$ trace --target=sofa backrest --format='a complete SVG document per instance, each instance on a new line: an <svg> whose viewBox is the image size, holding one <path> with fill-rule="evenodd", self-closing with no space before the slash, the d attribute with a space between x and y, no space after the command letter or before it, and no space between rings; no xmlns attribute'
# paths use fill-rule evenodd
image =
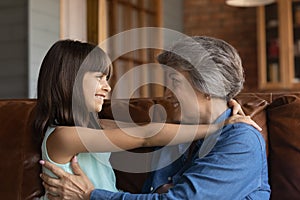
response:
<svg viewBox="0 0 300 200"><path fill-rule="evenodd" d="M33 121L33 110L35 106L35 100L22 99L22 100L0 100L0 158L1 162L0 167L0 195L1 199L13 199L18 200L33 199L39 197L43 193L43 189L39 175L41 168L38 162L41 158L40 153L40 143L35 141L31 125Z"/></svg>
<svg viewBox="0 0 300 200"><path fill-rule="evenodd" d="M300 199L300 125L300 94L290 94L292 95L276 96L272 102L268 107L267 112L267 118L268 120L270 153L269 158L269 177L272 188L271 199Z"/></svg>

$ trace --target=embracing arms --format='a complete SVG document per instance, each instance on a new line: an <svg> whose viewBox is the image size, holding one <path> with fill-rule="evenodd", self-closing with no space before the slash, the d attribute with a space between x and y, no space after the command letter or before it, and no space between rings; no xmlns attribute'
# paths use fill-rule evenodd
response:
<svg viewBox="0 0 300 200"><path fill-rule="evenodd" d="M69 162L74 155L83 152L107 152L122 151L135 148L149 146L156 146L173 145L181 143L184 143L203 138L207 135L216 131L222 127L224 123L209 125L190 125L168 124L152 123L144 126L138 126L130 128L123 128L104 130L99 130L80 127L60 127L56 128L55 132L49 136L47 143L48 154L53 161L60 163L64 163ZM254 126L258 126L249 117L243 116L233 116L227 123L243 122Z"/></svg>
<svg viewBox="0 0 300 200"><path fill-rule="evenodd" d="M231 106L233 107L233 115L223 123L202 125L189 125L152 123L142 126L119 128L103 130L99 130L80 127L57 127L54 132L49 137L47 141L47 148L50 158L54 161L60 163L65 163L70 161L72 157L78 153L85 152L105 152L122 151L135 148L149 146L156 146L173 145L181 143L184 143L203 138L221 128L225 124L240 122L243 122L252 125L258 129L260 129L256 123L248 117L244 115L239 104L234 101ZM238 112L242 115L237 115Z"/></svg>

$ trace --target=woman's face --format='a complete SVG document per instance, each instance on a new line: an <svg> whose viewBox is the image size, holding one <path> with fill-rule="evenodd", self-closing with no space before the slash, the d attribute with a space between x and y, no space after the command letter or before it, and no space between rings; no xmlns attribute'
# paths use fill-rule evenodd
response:
<svg viewBox="0 0 300 200"><path fill-rule="evenodd" d="M99 112L102 110L102 106L104 102L104 100L107 96L111 89L107 81L107 75L100 72L88 72L84 75L83 80L83 86L84 96L86 104L88 111L93 112Z"/></svg>
<svg viewBox="0 0 300 200"><path fill-rule="evenodd" d="M175 95L180 105L181 109L181 119L183 122L190 123L197 123L201 121L200 114L203 118L203 115L206 109L205 108L206 104L203 100L203 94L198 90L194 88L189 75L188 72L182 72L184 71L179 72L174 70L168 70L167 73L167 85L168 89L166 92L167 96L171 94L171 95ZM169 94L167 93L171 91L171 93Z"/></svg>

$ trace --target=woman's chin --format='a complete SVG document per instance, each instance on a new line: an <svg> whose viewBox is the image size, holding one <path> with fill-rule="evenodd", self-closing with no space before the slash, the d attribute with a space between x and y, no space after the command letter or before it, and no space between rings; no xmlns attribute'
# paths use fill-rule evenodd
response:
<svg viewBox="0 0 300 200"><path fill-rule="evenodd" d="M103 99L96 99L95 103L94 101L95 110L96 112L100 112L102 109L103 103Z"/></svg>
<svg viewBox="0 0 300 200"><path fill-rule="evenodd" d="M96 112L100 112L102 109L102 105L100 105L96 107L95 110Z"/></svg>

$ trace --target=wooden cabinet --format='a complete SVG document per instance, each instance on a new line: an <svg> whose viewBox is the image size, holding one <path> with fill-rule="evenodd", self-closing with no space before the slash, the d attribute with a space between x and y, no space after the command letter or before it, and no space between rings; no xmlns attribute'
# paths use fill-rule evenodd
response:
<svg viewBox="0 0 300 200"><path fill-rule="evenodd" d="M258 70L259 74L258 78L259 84L259 89L264 90L300 90L300 0L276 0L278 1L269 5L258 7L257 11L258 55Z"/></svg>

